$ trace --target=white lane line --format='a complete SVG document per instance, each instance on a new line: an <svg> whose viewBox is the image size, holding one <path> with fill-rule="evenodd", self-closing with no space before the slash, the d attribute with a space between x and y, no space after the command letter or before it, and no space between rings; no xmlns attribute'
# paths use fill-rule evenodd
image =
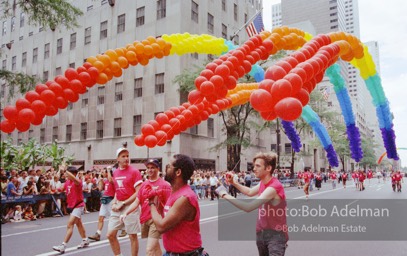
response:
<svg viewBox="0 0 407 256"><path fill-rule="evenodd" d="M314 192L309 194L309 198L311 198L313 196L317 195L331 192L335 192L341 189L344 189L342 188L337 188L339 189L326 190L328 191ZM298 197L296 197L292 199L297 199L306 198L306 195ZM353 185L351 186L347 186L347 189L352 187L356 187ZM287 199L289 199L288 197Z"/></svg>

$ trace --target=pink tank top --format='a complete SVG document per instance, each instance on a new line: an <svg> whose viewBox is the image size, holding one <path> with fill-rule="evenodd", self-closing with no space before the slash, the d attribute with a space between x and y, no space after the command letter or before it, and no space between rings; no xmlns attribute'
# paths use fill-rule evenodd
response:
<svg viewBox="0 0 407 256"><path fill-rule="evenodd" d="M71 208L75 208L82 207L85 205L83 201L84 199L82 187L82 184L76 184L72 181L68 179L65 183L64 185L66 194L67 206ZM82 202L79 204L77 203Z"/></svg>
<svg viewBox="0 0 407 256"><path fill-rule="evenodd" d="M271 187L275 189L278 195L282 200L275 205L271 202L263 204L259 207L259 215L257 219L256 228L256 232L259 232L263 230L270 230L283 231L288 241L288 231L286 215L286 208L287 204L286 202L286 198L283 186L277 178L273 177L266 185L261 181L258 194L259 196L266 188Z"/></svg>
<svg viewBox="0 0 407 256"><path fill-rule="evenodd" d="M189 185L186 185L170 195L164 208L164 214L165 216L177 199L183 196L187 198L189 202L196 210L196 215L194 220L190 221L184 221L180 222L177 226L168 231L162 234L162 238L164 247L167 252L180 253L191 251L200 248L202 245L199 222L200 218L200 210L197 197L195 193L191 189Z"/></svg>

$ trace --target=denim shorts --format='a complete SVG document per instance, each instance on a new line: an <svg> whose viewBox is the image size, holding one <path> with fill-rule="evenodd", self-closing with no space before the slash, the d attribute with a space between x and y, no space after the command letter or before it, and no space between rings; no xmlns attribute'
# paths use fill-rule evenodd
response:
<svg viewBox="0 0 407 256"><path fill-rule="evenodd" d="M286 248L287 248L287 241L286 237L284 233L280 231L270 230L263 230L262 232L258 232L256 235L256 244L258 248L259 255L262 256L284 256Z"/></svg>

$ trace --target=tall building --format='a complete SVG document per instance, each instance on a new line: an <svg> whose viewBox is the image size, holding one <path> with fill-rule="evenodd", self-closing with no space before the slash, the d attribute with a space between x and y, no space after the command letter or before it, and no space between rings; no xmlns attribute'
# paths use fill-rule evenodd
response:
<svg viewBox="0 0 407 256"><path fill-rule="evenodd" d="M184 153L192 156L199 168L226 169L226 150L211 151L210 149L225 139L221 130L222 122L218 116L212 116L206 121L176 136L163 147L148 148L134 146L133 139L135 134L139 134L142 125L155 118L156 114L187 101L186 95L179 92L179 85L172 81L185 69L201 64L216 57L211 55L199 55L195 53L181 56L172 55L162 59L152 59L146 67L139 65L124 70L123 75L113 79L104 86L96 85L80 96L79 101L60 111L57 115L45 118L40 126L32 126L28 132L22 133L16 131L11 134L15 141L22 142L35 137L40 143L50 143L57 140L59 144L66 147L67 153L75 155L75 165L84 165L86 169L108 165L115 163L115 150L123 144L129 148L132 165L137 165L148 157L158 158L165 164L174 153ZM44 27L29 26L27 15L17 8L13 17L1 21L3 30L0 41L2 53L1 58L2 68L11 71L20 71L37 77L44 81L51 80L56 76L62 74L68 67L80 67L89 56L95 56L107 50L125 46L137 40L141 41L150 36L158 37L167 34L188 32L192 34L208 34L227 39L262 7L262 0L209 1L187 0L171 0L145 1L122 0L118 1L72 0L71 3L83 11L84 15L78 18L79 28L68 30L61 28L54 30ZM14 104L15 100L7 103L7 92L5 82L0 80L2 92L1 105ZM233 38L234 44L240 44L248 39L244 28ZM246 164L252 160L243 158L241 165ZM3 138L8 135L2 134Z"/></svg>
<svg viewBox="0 0 407 256"><path fill-rule="evenodd" d="M272 28L273 28L277 27L282 26L281 9L281 3L276 4L272 5Z"/></svg>

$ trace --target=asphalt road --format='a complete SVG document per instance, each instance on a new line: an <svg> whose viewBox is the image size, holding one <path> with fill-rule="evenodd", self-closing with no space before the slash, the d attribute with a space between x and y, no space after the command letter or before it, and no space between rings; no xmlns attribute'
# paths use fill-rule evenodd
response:
<svg viewBox="0 0 407 256"><path fill-rule="evenodd" d="M341 236L336 239L327 240L325 239L315 240L310 236L300 236L289 240L286 256L297 255L311 255L315 256L324 255L336 256L357 255L371 255L390 256L407 255L407 243L404 234L399 237L392 231L395 229L385 228L392 225L392 218L377 218L377 221L386 226L373 234L374 239L370 239L368 234L361 239L351 239ZM42 219L30 222L12 223L1 225L1 255L59 255L52 250L52 246L60 244L65 234L67 217L55 217ZM303 191L297 188L286 188L286 197L296 203L309 204L320 201L338 202L342 199L346 199L349 205L355 205L367 199L377 199L370 201L379 206L383 202L394 202L388 199L399 199L394 201L407 205L407 190L400 193L392 191L390 183L378 183L376 179L372 179L371 184L367 183L365 191L357 191L352 181L345 190L340 184L334 191L329 183L323 183L321 190L312 190L309 201L306 201ZM200 204L201 210L201 230L203 245L211 256L224 255L258 255L255 241L225 241L218 229L220 227L218 215L218 201L202 200ZM67 247L65 255L96 255L101 256L113 255L106 237L107 222L102 233L102 240L98 242L92 242L88 248L82 249L75 249L81 240L76 229ZM98 212L83 215L83 221L88 235L95 234ZM119 238L123 255L130 255L130 246L128 237ZM407 223L406 212L400 212L396 213L405 219L397 222L397 226L407 231ZM141 239L139 255L145 255L146 239ZM245 228L243 224L239 232L250 234L255 232L254 227ZM226 220L234 214L220 218ZM383 239L377 239L377 234L382 235ZM338 221L334 217L331 222Z"/></svg>

